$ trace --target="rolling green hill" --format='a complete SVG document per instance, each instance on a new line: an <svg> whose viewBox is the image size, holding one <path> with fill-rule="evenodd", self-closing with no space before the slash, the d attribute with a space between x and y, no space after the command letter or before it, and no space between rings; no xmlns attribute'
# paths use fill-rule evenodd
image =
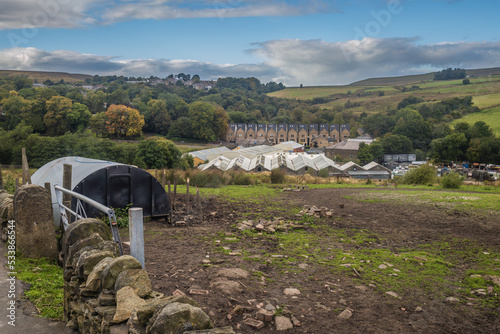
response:
<svg viewBox="0 0 500 334"><path fill-rule="evenodd" d="M275 97L305 100L317 99L317 106L321 108L338 108L358 114L364 113L368 114L382 112L392 109L396 109L399 102L412 95L421 98L427 103L432 103L456 97L472 96L474 104L484 111L483 112L470 115L462 120L473 123L478 120L482 120L489 124L496 133L500 136L500 125L496 119L500 120L500 68L493 68L489 69L467 70L467 74L471 83L465 86L461 80L433 81L433 73L411 76L369 79L343 86L324 86L297 88L289 88L267 94Z"/></svg>

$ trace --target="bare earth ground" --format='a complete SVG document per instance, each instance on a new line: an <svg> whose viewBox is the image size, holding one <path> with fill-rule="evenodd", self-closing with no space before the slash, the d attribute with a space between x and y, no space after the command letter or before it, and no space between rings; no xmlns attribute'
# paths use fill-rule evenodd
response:
<svg viewBox="0 0 500 334"><path fill-rule="evenodd" d="M271 206L266 209L263 204L229 203L213 197L204 199L205 217L202 222L196 222L183 227L173 226L162 221L149 222L145 224L146 253L146 267L152 281L153 289L169 295L178 289L187 294L193 288L209 291L206 295L194 294L189 296L198 302L211 317L217 327L230 326L238 333L276 333L275 322L269 322L260 330L244 324L245 318L255 318L258 303L262 306L269 304L281 307L285 314L293 314L301 324L285 332L293 333L500 333L500 310L485 312L474 298L465 298L457 293L458 303L445 302L445 297L427 293L417 287L400 292L400 299L387 295L375 285L363 280L363 273L347 270L339 271L326 265L312 264L307 258L299 259L289 267L281 267L259 258L264 254L279 254L282 250L274 235L245 234L236 229L234 224L246 219L258 219L260 213L296 221L301 218L295 216L297 210L308 204L333 208L334 219L323 218L316 223L347 231L364 229L376 237L374 242L361 245L345 244L331 236L331 246L349 254L349 250L361 247L387 249L396 253L403 248L411 249L419 245L448 240L471 240L477 245L498 253L500 249L500 218L497 213L470 212L423 202L402 202L398 201L364 202L356 200L367 196L367 189L318 189L302 192L284 192L268 201ZM221 268L240 268L249 272L250 276L233 278L242 292L222 292L213 285ZM282 291L291 287L299 289L300 295L288 296ZM353 311L350 318L342 320L336 317L345 309ZM232 251L245 251L246 256L221 251L221 246L226 246ZM237 304L243 306L243 313L228 315ZM452 270L465 274L466 269L458 265ZM318 233L311 227L307 227L306 233ZM400 190L393 189L395 199Z"/></svg>

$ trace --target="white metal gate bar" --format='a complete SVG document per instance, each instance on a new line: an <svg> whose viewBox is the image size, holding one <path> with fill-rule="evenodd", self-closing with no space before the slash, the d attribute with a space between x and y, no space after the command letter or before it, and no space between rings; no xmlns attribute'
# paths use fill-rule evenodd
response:
<svg viewBox="0 0 500 334"><path fill-rule="evenodd" d="M108 215L108 217L110 224L113 240L119 245L120 255L123 255L123 251L119 234L118 227L114 210L99 203L83 195L61 187L55 185L54 187L57 199L58 204L61 209L61 217L63 225L65 231L71 222L71 215L68 220L66 213L66 211L75 217L75 220L87 218L86 214L81 201L86 203L92 206L102 212ZM63 203L63 198L62 193L66 193L77 199L77 203L76 212L67 207Z"/></svg>

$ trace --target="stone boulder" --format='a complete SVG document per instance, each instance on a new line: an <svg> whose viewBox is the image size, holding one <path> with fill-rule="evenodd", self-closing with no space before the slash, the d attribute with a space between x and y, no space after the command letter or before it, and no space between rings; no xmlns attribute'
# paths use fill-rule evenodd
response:
<svg viewBox="0 0 500 334"><path fill-rule="evenodd" d="M186 331L182 334L235 334L235 333L232 327L228 326L224 327L218 328L204 330Z"/></svg>
<svg viewBox="0 0 500 334"><path fill-rule="evenodd" d="M115 285L117 278L121 272L131 269L142 269L141 264L133 257L129 255L124 255L114 259L102 270L101 278L102 288L105 289L113 289Z"/></svg>
<svg viewBox="0 0 500 334"><path fill-rule="evenodd" d="M137 318L140 323L147 325L149 321L153 316L157 310L160 310L167 305L175 302L187 304L191 305L195 307L199 307L198 303L189 297L184 295L181 296L178 295L174 296L170 296L165 298L157 299L151 299L147 300L147 305L137 309L136 312Z"/></svg>
<svg viewBox="0 0 500 334"><path fill-rule="evenodd" d="M7 221L13 219L13 195L9 194L8 192L4 190L0 190L0 221Z"/></svg>
<svg viewBox="0 0 500 334"><path fill-rule="evenodd" d="M25 185L18 188L14 197L14 216L16 223L16 249L22 252L24 256L31 258L37 258L44 257L56 260L58 259L58 253L53 214L52 209L52 205L49 192L44 188L37 185Z"/></svg>
<svg viewBox="0 0 500 334"><path fill-rule="evenodd" d="M118 244L113 241L105 241L98 244L88 246L84 247L77 252L72 256L72 263L67 263L66 266L68 268L78 268L78 262L82 254L86 252L93 251L97 251L108 252L112 254L111 257L119 257L119 249Z"/></svg>
<svg viewBox="0 0 500 334"><path fill-rule="evenodd" d="M116 312L113 318L112 322L119 323L128 320L134 310L143 306L147 304L146 301L138 296L137 295L132 287L127 286L117 291L116 296Z"/></svg>
<svg viewBox="0 0 500 334"><path fill-rule="evenodd" d="M99 291L99 290L101 286L101 279L102 271L113 261L112 257L102 259L98 264L96 264L87 278L86 283L86 288L90 291Z"/></svg>
<svg viewBox="0 0 500 334"><path fill-rule="evenodd" d="M227 295L232 295L242 293L244 292L244 289L241 284L235 281L229 280L225 277L221 277L216 279L210 283L210 287L214 288L222 292Z"/></svg>
<svg viewBox="0 0 500 334"><path fill-rule="evenodd" d="M100 220L93 218L88 218L84 219L78 220L73 223L69 225L64 234L62 240L62 250L64 258L66 258L69 251L69 247L77 243L77 242L85 239L96 233L104 240L113 240L110 228Z"/></svg>
<svg viewBox="0 0 500 334"><path fill-rule="evenodd" d="M229 279L245 279L249 277L249 275L248 271L238 268L223 268L218 270L217 275L220 276L225 277Z"/></svg>
<svg viewBox="0 0 500 334"><path fill-rule="evenodd" d="M102 260L109 257L113 258L116 254L110 251L105 251L97 249L91 249L93 250L86 251L81 253L75 267L76 273L78 278L85 279L92 271L95 266Z"/></svg>
<svg viewBox="0 0 500 334"><path fill-rule="evenodd" d="M187 304L175 302L167 305L155 313L155 314L151 319L146 332L153 334L174 334L181 333L188 330L198 330L211 329L213 325L210 319L200 308Z"/></svg>
<svg viewBox="0 0 500 334"><path fill-rule="evenodd" d="M121 272L117 277L114 288L118 291L126 286L130 286L135 290L139 297L144 298L152 292L151 283L147 271L140 269L131 269Z"/></svg>
<svg viewBox="0 0 500 334"><path fill-rule="evenodd" d="M67 265L71 265L73 262L73 258L75 254L84 248L90 246L95 246L104 241L101 236L97 233L95 233L82 240L80 240L75 243L74 244L69 246L69 248L67 256L64 260L64 264Z"/></svg>

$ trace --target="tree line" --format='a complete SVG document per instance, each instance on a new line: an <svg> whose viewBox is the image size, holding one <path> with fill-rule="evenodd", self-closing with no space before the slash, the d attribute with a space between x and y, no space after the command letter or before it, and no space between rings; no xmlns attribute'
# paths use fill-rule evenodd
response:
<svg viewBox="0 0 500 334"><path fill-rule="evenodd" d="M467 114L478 112L479 108L473 106L472 97L468 96L463 98L453 98L431 104L421 103L421 100L410 97L403 100L400 104L402 108L384 113L380 113L367 117L363 124L365 131L374 136L380 138L380 143L373 146L361 146L358 158L362 161L382 160L383 154L394 154L417 153L417 160L433 159L444 162L467 160L473 162L480 162L500 164L500 138L496 138L487 124L482 121L477 122L471 126L465 122L458 122L452 127L450 122ZM379 149L381 144L383 150Z"/></svg>
<svg viewBox="0 0 500 334"><path fill-rule="evenodd" d="M87 91L81 87L60 83L44 88L35 88L27 77L0 78L0 126L5 131L11 131L21 125L30 127L32 133L44 136L59 136L69 133L83 132L90 128L95 138L140 138L143 132L177 140L188 138L205 141L214 141L224 137L229 123L261 123L350 124L351 137L356 137L359 127L383 143L383 153L416 153L419 159L430 157L442 160L471 159L480 162L499 163L497 139L487 131L475 131L488 126L479 124L466 131L461 126L452 128L449 123L467 114L480 111L473 105L471 96L453 98L433 103L424 103L421 98L411 96L403 98L396 108L369 115L365 112L353 112L349 106L336 106L328 108L316 105L318 101L275 98L267 95L268 92L284 88L283 84L271 83L263 84L255 78L219 78L214 87L206 92L189 86L141 83L130 83L123 77L95 77L89 83L99 82L102 87L96 90ZM459 145L453 139L458 128L465 137ZM380 158L380 151L374 145L374 152L368 152L376 159ZM367 92L376 96L381 92ZM460 152L452 148L457 144ZM349 91L346 96L354 94Z"/></svg>

